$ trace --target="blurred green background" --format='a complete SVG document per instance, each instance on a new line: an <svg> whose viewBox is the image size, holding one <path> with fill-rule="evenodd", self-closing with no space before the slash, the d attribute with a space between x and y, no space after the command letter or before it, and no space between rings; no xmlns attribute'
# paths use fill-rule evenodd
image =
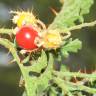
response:
<svg viewBox="0 0 96 96"><path fill-rule="evenodd" d="M13 27L11 20L12 16L9 14L10 10L33 10L33 13L39 18L48 26L53 20L55 16L50 9L51 7L55 9L58 13L61 8L62 5L60 4L59 0L0 0L0 27L11 28ZM95 70L96 62L96 34L95 29L96 31L96 26L93 27L89 28L84 28L81 30L77 30L74 32L72 32L72 36L75 40L75 38L79 38L83 43L83 48L78 53L74 54L70 54L69 58L68 59L64 59L64 62L68 68L72 71L77 71L81 70L83 71L86 69L89 74L92 70ZM8 63L12 58L11 54L8 55L8 50L6 49L2 46L0 46L0 96L22 96L22 93L24 89L23 87L21 88L20 89L18 85L19 83L20 75L20 71L17 65L15 64L8 65ZM91 9L90 13L84 16L85 18L85 22L90 22L94 20L96 20L96 0L94 0L95 2Z"/></svg>

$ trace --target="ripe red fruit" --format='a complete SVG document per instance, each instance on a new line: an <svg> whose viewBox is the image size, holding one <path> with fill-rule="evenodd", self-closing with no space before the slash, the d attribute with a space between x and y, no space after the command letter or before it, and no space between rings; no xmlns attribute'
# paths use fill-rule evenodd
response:
<svg viewBox="0 0 96 96"><path fill-rule="evenodd" d="M36 37L40 37L38 36L38 32L31 27L33 26L24 26L22 27L17 31L16 36L16 41L19 47L20 47L26 50L33 50L37 48L37 47L34 41L35 41Z"/></svg>

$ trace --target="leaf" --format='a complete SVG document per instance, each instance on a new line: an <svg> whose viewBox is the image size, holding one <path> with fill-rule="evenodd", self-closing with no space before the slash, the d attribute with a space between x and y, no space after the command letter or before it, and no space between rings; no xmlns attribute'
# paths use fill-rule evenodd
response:
<svg viewBox="0 0 96 96"><path fill-rule="evenodd" d="M24 77L25 81L25 85L27 90L27 95L30 96L41 96L39 95L44 93L42 92L47 89L45 88L48 88L49 84L49 80L52 78L52 74L51 70L52 72L53 58L51 54L50 56L50 60L49 58L48 67L47 64L47 59L46 55L44 51L42 51L42 54L40 58L36 61L35 62L33 65L35 66L23 67L24 72L25 76L24 74L25 78ZM46 70L43 72L45 73L43 73L38 77L34 76L30 76L29 73L29 72L34 71L35 72L39 72L40 73L42 69L42 68L46 67L47 66Z"/></svg>
<svg viewBox="0 0 96 96"><path fill-rule="evenodd" d="M37 96L37 93L36 93L38 86L38 84L39 80L38 82L39 78L35 76L30 76L29 73L31 72L35 72L40 73L42 69L46 67L47 65L47 59L46 55L44 51L42 51L41 57L38 57L40 58L36 61L34 61L32 65L27 67L26 66L22 68L24 68L24 70L25 74L24 72L25 76L25 80L26 84L25 82L27 90L27 95L30 96ZM41 83L41 82L40 81L40 83Z"/></svg>
<svg viewBox="0 0 96 96"><path fill-rule="evenodd" d="M38 57L40 58L36 61L33 61L33 64L31 61L32 65L27 67L25 65L25 70L39 73L41 72L41 70L47 66L47 57L44 51L42 51L41 57Z"/></svg>
<svg viewBox="0 0 96 96"><path fill-rule="evenodd" d="M79 20L81 22L85 21L84 20L83 15L89 13L89 10L92 4L93 4L93 0L64 0L64 3L62 9L58 15L56 17L53 22L49 27L49 29L58 29L62 30L63 29L64 31L64 27L65 29L74 25L75 21Z"/></svg>
<svg viewBox="0 0 96 96"><path fill-rule="evenodd" d="M78 40L78 39L74 39L76 40L71 41L66 45L61 48L61 51L64 56L64 57L68 57L69 56L69 52L73 52L76 53L80 48L81 50L82 45L81 41Z"/></svg>
<svg viewBox="0 0 96 96"><path fill-rule="evenodd" d="M53 62L54 62L52 54L50 54L49 59L48 65L44 73L42 74L41 75L38 79L38 94L43 93L43 91L47 89L50 85L49 81L52 79L52 75L53 67ZM41 96L43 95L38 95ZM42 82L42 83L41 84L41 82Z"/></svg>
<svg viewBox="0 0 96 96"><path fill-rule="evenodd" d="M29 76L29 72L30 72L29 68L26 69L21 63L18 55L17 54L16 50L13 43L12 44L9 40L1 38L0 39L0 44L1 44L7 48L9 49L17 63L21 70L23 77L25 81L25 85L26 91L28 96L36 96L37 82L38 82L37 79L38 81L37 77L33 77ZM43 60L44 60L44 59L43 58ZM34 87L33 88L33 86L34 86Z"/></svg>

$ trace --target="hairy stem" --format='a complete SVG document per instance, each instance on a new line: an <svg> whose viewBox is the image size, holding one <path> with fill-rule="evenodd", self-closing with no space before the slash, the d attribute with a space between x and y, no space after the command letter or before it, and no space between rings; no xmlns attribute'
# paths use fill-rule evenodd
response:
<svg viewBox="0 0 96 96"><path fill-rule="evenodd" d="M11 29L1 28L0 30L0 34L9 34L9 35L13 33L13 29Z"/></svg>
<svg viewBox="0 0 96 96"><path fill-rule="evenodd" d="M89 74L77 72L63 72L53 71L53 74L62 78L65 77L75 77L88 78L96 78L96 74L95 73L93 74Z"/></svg>
<svg viewBox="0 0 96 96"><path fill-rule="evenodd" d="M70 31L83 28L84 27L91 27L95 25L96 25L96 19L95 21L88 23L83 23L79 25L74 26L67 29Z"/></svg>

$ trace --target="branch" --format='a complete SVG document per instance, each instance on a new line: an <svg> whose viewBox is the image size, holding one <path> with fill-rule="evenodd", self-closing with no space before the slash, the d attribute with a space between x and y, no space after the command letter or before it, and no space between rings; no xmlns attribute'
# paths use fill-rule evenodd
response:
<svg viewBox="0 0 96 96"><path fill-rule="evenodd" d="M91 27L95 25L96 25L96 19L95 21L88 23L83 23L79 25L78 25L68 28L68 31L70 31L83 28L84 27Z"/></svg>
<svg viewBox="0 0 96 96"><path fill-rule="evenodd" d="M62 78L65 77L75 77L88 78L94 78L92 79L96 78L96 74L95 73L93 74L88 74L77 72L63 72L53 71L53 74Z"/></svg>
<svg viewBox="0 0 96 96"><path fill-rule="evenodd" d="M67 87L68 90L73 91L78 90L79 91L83 91L94 94L95 92L96 94L96 89L94 88L92 88L79 84L66 81L63 80L59 78L53 78L53 82L57 84L59 87L63 89L63 92ZM66 84L66 88L65 86Z"/></svg>
<svg viewBox="0 0 96 96"><path fill-rule="evenodd" d="M0 34L9 34L9 35L13 33L13 29L11 29L1 28L0 30Z"/></svg>

